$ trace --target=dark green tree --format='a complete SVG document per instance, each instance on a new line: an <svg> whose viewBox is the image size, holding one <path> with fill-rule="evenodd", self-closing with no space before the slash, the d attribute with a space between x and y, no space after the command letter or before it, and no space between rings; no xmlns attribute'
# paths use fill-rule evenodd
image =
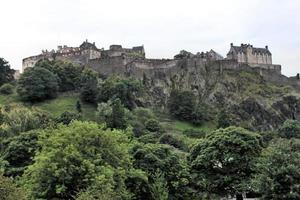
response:
<svg viewBox="0 0 300 200"><path fill-rule="evenodd" d="M59 89L62 92L75 90L80 88L80 81L83 68L72 64L72 63L54 60L54 61L45 60L41 60L34 66L37 67L42 67L50 71L58 77Z"/></svg>
<svg viewBox="0 0 300 200"><path fill-rule="evenodd" d="M90 103L96 103L96 99L98 92L97 86L98 82L98 73L90 69L85 69L82 74L80 82L80 96L82 101Z"/></svg>
<svg viewBox="0 0 300 200"><path fill-rule="evenodd" d="M279 140L272 141L269 147L264 150L260 159L257 165L257 173L254 180L254 185L256 186L257 192L263 196L259 199L268 200L270 199L275 200L296 200L300 199L300 139L293 139L289 140L285 139L277 139Z"/></svg>
<svg viewBox="0 0 300 200"><path fill-rule="evenodd" d="M190 176L189 175L187 163L184 156L177 152L171 147L167 145L159 144L137 144L133 149L134 167L142 170L148 173L149 184L156 183L157 175L158 170L163 175L167 185L170 199L184 199L184 198L188 191L189 180ZM164 183L158 183L164 185ZM146 196L152 196L151 195Z"/></svg>
<svg viewBox="0 0 300 200"><path fill-rule="evenodd" d="M76 109L78 113L81 113L82 111L81 104L79 100L77 100L76 105Z"/></svg>
<svg viewBox="0 0 300 200"><path fill-rule="evenodd" d="M121 100L119 99L115 99L112 104L112 113L111 117L108 121L108 122L107 126L111 128L124 129L127 127L127 123L125 113L125 109L123 105L121 104Z"/></svg>
<svg viewBox="0 0 300 200"><path fill-rule="evenodd" d="M17 91L22 100L34 102L43 100L53 98L57 96L58 88L58 77L48 70L44 68L38 67L32 67L34 68L29 68L25 70L18 81Z"/></svg>
<svg viewBox="0 0 300 200"><path fill-rule="evenodd" d="M287 139L294 138L300 138L300 122L295 120L288 120L284 122L284 123L278 130L280 137L287 138Z"/></svg>
<svg viewBox="0 0 300 200"><path fill-rule="evenodd" d="M148 131L152 132L156 132L160 131L160 125L158 121L154 119L150 119L145 122L145 127Z"/></svg>
<svg viewBox="0 0 300 200"><path fill-rule="evenodd" d="M37 141L38 139L38 131L34 130L32 131L20 133L19 135L10 138L6 141L5 141L2 158L3 160L7 161L7 165L4 172L6 176L21 176L26 168L33 162L32 159L33 158L38 147Z"/></svg>
<svg viewBox="0 0 300 200"><path fill-rule="evenodd" d="M192 173L195 181L194 184L197 190L203 190L210 194L216 194L222 196L233 195L237 195L237 197L241 197L240 193L247 192L250 188L251 184L250 183L251 177L254 173L254 168L255 160L259 155L262 148L260 144L260 136L257 134L246 130L242 128L232 127L227 127L229 128L217 130L208 135L196 145L192 149L189 157Z"/></svg>
<svg viewBox="0 0 300 200"><path fill-rule="evenodd" d="M173 90L171 92L168 104L170 113L173 116L178 119L183 120L191 121L193 118L193 114L196 103L196 99L194 95L191 91L185 91Z"/></svg>
<svg viewBox="0 0 300 200"><path fill-rule="evenodd" d="M8 62L2 58L0 58L0 86L4 84L4 83L8 83L14 80L14 76L15 70L11 69L11 68Z"/></svg>
<svg viewBox="0 0 300 200"><path fill-rule="evenodd" d="M0 88L0 93L6 95L12 94L14 89L14 86L12 84L7 83L3 84Z"/></svg>

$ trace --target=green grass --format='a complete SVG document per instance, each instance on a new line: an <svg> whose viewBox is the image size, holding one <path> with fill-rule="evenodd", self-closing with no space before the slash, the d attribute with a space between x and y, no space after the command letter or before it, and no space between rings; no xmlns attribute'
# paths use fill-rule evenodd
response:
<svg viewBox="0 0 300 200"><path fill-rule="evenodd" d="M19 99L17 94L15 93L14 93L10 95L1 95L0 93L0 105L8 105L14 103L19 103L25 105L23 106L31 107L35 107L47 112L48 113L53 117L57 117L61 115L64 111L76 112L76 103L80 96L76 93L64 93L60 94L57 98L33 104L28 103L24 103ZM83 119L90 120L95 120L95 112L96 108L95 106L91 104L81 103L82 107L82 111Z"/></svg>
<svg viewBox="0 0 300 200"><path fill-rule="evenodd" d="M216 126L214 122L206 122L200 126L193 125L192 123L181 121L174 119L170 118L170 117L168 114L159 112L157 112L155 113L158 118L159 121L166 132L182 134L182 132L188 129L192 129L201 131L208 132L212 131L216 129Z"/></svg>
<svg viewBox="0 0 300 200"><path fill-rule="evenodd" d="M76 112L76 104L77 100L79 100L78 94L70 93L60 94L57 98L50 100L48 100L32 105L51 114L52 116L57 117L61 115L64 111ZM96 108L95 106L91 104L81 103L82 107L82 114L84 119L93 120L95 119L95 112Z"/></svg>

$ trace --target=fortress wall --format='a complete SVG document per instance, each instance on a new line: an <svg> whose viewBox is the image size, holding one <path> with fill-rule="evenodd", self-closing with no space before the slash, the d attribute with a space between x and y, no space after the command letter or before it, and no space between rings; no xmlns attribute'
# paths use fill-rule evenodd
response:
<svg viewBox="0 0 300 200"><path fill-rule="evenodd" d="M125 65L132 60L128 59L126 59L122 56L116 56L118 57L113 57L109 59L97 59L89 60L88 66L102 74L107 76L113 74L119 75L123 75L126 74L126 69Z"/></svg>

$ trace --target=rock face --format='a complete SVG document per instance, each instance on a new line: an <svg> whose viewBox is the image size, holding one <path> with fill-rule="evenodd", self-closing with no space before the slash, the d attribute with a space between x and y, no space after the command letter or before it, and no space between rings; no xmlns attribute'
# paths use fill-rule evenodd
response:
<svg viewBox="0 0 300 200"><path fill-rule="evenodd" d="M113 68L100 68L96 66L90 66L105 76L114 74L128 77L133 77L142 81L147 89L145 95L141 101L141 105L157 107L161 109L166 109L168 98L172 89L191 90L198 97L199 101L205 103L211 107L214 113L218 113L220 109L226 108L235 117L235 121L241 125L256 130L267 130L276 128L288 118L300 119L300 81L295 78L288 78L280 74L276 66L271 66L267 69L251 67L245 64L238 63L233 60L225 60L209 62L202 59L192 58L170 60L159 60L155 65L151 66L145 61L135 61L129 62L117 59L112 63L108 63Z"/></svg>

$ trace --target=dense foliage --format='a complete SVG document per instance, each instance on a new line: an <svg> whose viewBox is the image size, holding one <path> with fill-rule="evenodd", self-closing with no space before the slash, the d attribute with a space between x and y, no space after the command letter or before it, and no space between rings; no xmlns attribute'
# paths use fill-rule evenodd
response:
<svg viewBox="0 0 300 200"><path fill-rule="evenodd" d="M113 189L123 195L124 185L124 178L131 165L131 161L129 153L130 144L126 134L120 131L116 131L104 130L102 126L94 123L80 122L74 122L68 126L61 125L56 129L49 130L41 133L45 137L40 142L41 148L34 159L34 164L30 166L25 172L23 179L25 188L32 197L37 198L53 198L68 199L73 197L79 191L87 188L92 185L110 184Z"/></svg>
<svg viewBox="0 0 300 200"><path fill-rule="evenodd" d="M44 68L40 67L32 67L34 68L29 68L25 70L18 81L18 84L17 91L20 97L25 101L32 101L30 102L40 101L56 97L59 88L58 81L58 77L50 71Z"/></svg>
<svg viewBox="0 0 300 200"><path fill-rule="evenodd" d="M251 116L247 122L236 118L238 109L229 111L227 107L218 110L207 104L191 91L181 90L173 90L170 95L167 108L155 107L147 107L147 87L149 83L122 77L104 77L87 67L79 67L66 62L41 60L34 67L25 70L17 84L17 94L11 78L7 78L4 82L0 82L0 162L0 199L9 200L19 199L112 200L186 200L237 198L242 199L245 194L252 194L255 198L281 200L295 200L300 198L300 123L295 120L288 120L276 130L257 132L231 125L244 126L253 122ZM284 109L289 106L295 108L295 98L283 97L288 99L287 104L280 108ZM244 106L254 114L259 107L252 102ZM0 60L0 70L9 69L9 65L5 60L3 65ZM55 97L59 94L59 98L43 102L43 100ZM289 118L296 119L296 115L292 113ZM6 77L10 77L11 72L7 71Z"/></svg>
<svg viewBox="0 0 300 200"><path fill-rule="evenodd" d="M248 131L244 129L235 127L230 127L225 129L220 129L207 135L204 140L200 141L192 150L189 158L193 175L195 178L195 185L198 189L206 191L212 194L216 194L221 196L228 195L233 195L240 194L250 189L250 183L251 177L254 173L254 168L255 160L259 155L261 150L260 139L259 135Z"/></svg>
<svg viewBox="0 0 300 200"><path fill-rule="evenodd" d="M8 83L14 80L14 76L15 70L11 69L9 63L5 60L2 58L0 58L0 86L1 86L6 83Z"/></svg>
<svg viewBox="0 0 300 200"><path fill-rule="evenodd" d="M259 193L262 194L262 199L287 200L293 200L300 199L300 139L285 140L287 139L280 139L272 142L269 147L264 150L257 166L258 170L254 182L256 186Z"/></svg>

